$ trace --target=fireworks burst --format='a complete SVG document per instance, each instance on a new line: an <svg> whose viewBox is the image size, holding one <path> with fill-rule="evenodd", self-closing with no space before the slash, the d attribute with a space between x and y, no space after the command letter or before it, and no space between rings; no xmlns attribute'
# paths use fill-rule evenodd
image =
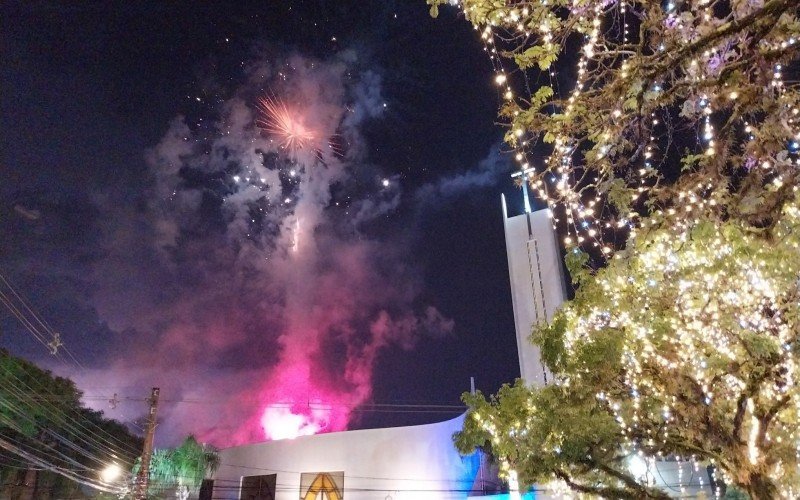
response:
<svg viewBox="0 0 800 500"><path fill-rule="evenodd" d="M266 96L259 99L258 108L262 115L257 121L257 125L270 134L280 139L280 143L283 148L293 151L304 149L316 139L314 131L306 127L293 111L283 102L273 97Z"/></svg>

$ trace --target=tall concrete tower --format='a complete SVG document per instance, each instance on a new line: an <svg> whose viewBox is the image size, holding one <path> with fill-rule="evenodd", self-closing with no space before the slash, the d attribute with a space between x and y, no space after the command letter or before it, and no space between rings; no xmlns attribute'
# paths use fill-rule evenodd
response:
<svg viewBox="0 0 800 500"><path fill-rule="evenodd" d="M507 253L521 377L527 385L541 386L550 382L552 377L542 364L539 347L532 344L528 339L531 333L533 325L551 320L556 310L566 298L566 290L561 260L549 209L531 212L527 191L527 186L523 186L525 213L508 218L505 196L501 196Z"/></svg>

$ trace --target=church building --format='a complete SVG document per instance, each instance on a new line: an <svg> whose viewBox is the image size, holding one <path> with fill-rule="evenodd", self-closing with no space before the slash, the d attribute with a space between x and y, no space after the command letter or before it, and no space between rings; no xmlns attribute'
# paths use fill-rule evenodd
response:
<svg viewBox="0 0 800 500"><path fill-rule="evenodd" d="M220 451L220 466L211 479L205 481L200 493L200 499L255 500L456 500L478 497L488 499L556 498L545 486L536 488L536 493L498 493L498 479L479 452L465 458L459 455L452 442L452 435L462 428L464 414L451 420L425 425L336 432L232 447ZM552 378L541 362L539 349L528 341L533 325L550 319L567 296L561 258L549 210L531 211L524 185L525 212L508 218L505 198L501 199L521 376L526 383L536 386L552 383ZM691 464L676 462L660 462L658 482L665 486L698 473L689 469ZM703 486L695 480L696 486L690 492L697 493Z"/></svg>

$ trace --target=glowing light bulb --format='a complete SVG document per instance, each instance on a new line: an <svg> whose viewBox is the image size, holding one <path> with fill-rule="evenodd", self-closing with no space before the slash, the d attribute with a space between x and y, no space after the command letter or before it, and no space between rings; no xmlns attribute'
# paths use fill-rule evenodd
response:
<svg viewBox="0 0 800 500"><path fill-rule="evenodd" d="M100 476L102 481L106 483L110 483L114 481L119 478L122 473L122 469L116 464L111 464L101 471Z"/></svg>

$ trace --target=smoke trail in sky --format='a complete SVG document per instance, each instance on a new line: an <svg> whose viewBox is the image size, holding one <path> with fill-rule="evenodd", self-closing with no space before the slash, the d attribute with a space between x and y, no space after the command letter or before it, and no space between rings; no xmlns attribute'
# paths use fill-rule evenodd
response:
<svg viewBox="0 0 800 500"><path fill-rule="evenodd" d="M419 271L404 259L407 243L400 239L374 238L361 231L360 224L395 209L400 200L399 181L364 162L361 128L383 113L379 75L356 67L351 53L325 61L296 56L251 65L245 83L228 96L216 98L213 112L175 118L159 143L146 155L153 181L142 210L113 216L125 228L144 227L131 233L112 227L107 262L96 270L104 288L95 301L102 315L117 329L137 332L137 342L130 342L126 356L100 372L85 375L81 385L94 387L99 376L123 386L146 385L154 369L162 375L162 392L165 396L164 431L195 432L200 439L223 445L346 429L357 407L371 398L373 368L380 350L392 345L409 350L421 335L442 335L453 330L453 322L428 305L419 305ZM132 280L120 270L132 247L152 260L151 273L145 271ZM265 123L258 102L268 95L282 123ZM331 147L330 138L335 136L343 147Z"/></svg>

